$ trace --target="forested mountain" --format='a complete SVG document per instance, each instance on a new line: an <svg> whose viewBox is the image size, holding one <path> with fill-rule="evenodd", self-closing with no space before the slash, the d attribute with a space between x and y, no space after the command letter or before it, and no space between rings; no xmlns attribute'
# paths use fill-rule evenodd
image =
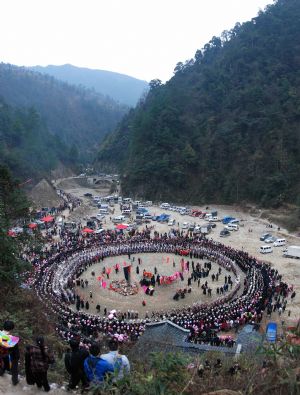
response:
<svg viewBox="0 0 300 395"><path fill-rule="evenodd" d="M80 85L86 88L92 89L101 94L109 96L114 100L118 102L123 103L129 106L135 106L140 98L148 88L148 82L134 78L126 75L104 70L97 70L86 68L77 67L69 64L58 66L50 65L45 67L39 66L32 67L29 69L46 74L48 74L60 80L76 85Z"/></svg>
<svg viewBox="0 0 300 395"><path fill-rule="evenodd" d="M59 81L49 76L23 68L7 64L0 63L0 96L8 105L18 108L34 108L50 133L54 136L56 141L60 140L66 145L68 150L73 146L81 159L91 159L96 151L99 143L105 134L114 129L123 116L128 110L127 106L122 106L110 99L94 92Z"/></svg>
<svg viewBox="0 0 300 395"><path fill-rule="evenodd" d="M150 82L150 91L146 99L125 117L116 131L103 141L99 155L99 163L103 166L107 165L116 166L122 174L122 185L124 193L132 192L150 198L190 201L194 203L208 201L221 202L252 201L267 205L276 205L284 201L296 202L300 192L300 0L278 0L250 21L223 33L221 37L214 37L202 49L197 51L194 58L184 63L177 63L174 77L163 86L159 80Z"/></svg>
<svg viewBox="0 0 300 395"><path fill-rule="evenodd" d="M71 166L75 165L78 158L76 155L76 147L71 145L70 147L63 143L58 136L51 135L37 113L33 108L27 109L17 109L13 108L0 100L0 165L4 165L11 169L11 171L23 181L27 178L32 178L37 179L48 173L62 163L67 166Z"/></svg>

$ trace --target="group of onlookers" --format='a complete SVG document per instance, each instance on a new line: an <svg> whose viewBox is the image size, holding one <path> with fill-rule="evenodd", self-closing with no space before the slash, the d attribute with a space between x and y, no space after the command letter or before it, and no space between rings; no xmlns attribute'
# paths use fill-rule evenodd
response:
<svg viewBox="0 0 300 395"><path fill-rule="evenodd" d="M89 348L83 347L80 343L80 338L74 338L69 342L70 350L65 355L64 361L66 369L70 376L68 389L75 389L80 383L83 389L88 389L91 384L101 385L106 380L113 382L120 380L126 375L130 373L130 364L127 357L119 353L119 341L115 338L111 338L108 342L109 353L100 355L100 344L96 342L91 342ZM49 384L47 375L49 367L55 362L54 355L46 344L43 336L37 336L34 345L27 345L25 348L25 371L26 381L28 385L37 385L38 389L43 387L47 393L51 389ZM19 338L13 336L13 339L18 339L16 343L8 347L4 340L12 337L11 332L14 328L14 323L9 320L4 322L3 328L0 332L0 377L6 372L12 373L12 384L17 385L19 381L19 375L18 368L20 356L19 344Z"/></svg>

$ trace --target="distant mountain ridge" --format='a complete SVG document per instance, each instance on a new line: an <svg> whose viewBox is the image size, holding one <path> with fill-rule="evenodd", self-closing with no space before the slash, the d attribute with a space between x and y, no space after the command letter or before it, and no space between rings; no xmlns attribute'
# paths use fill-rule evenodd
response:
<svg viewBox="0 0 300 395"><path fill-rule="evenodd" d="M1 63L0 66L0 97L9 105L16 108L22 108L26 109L33 107L39 115L50 133L57 136L68 146L75 146L81 159L92 158L100 142L106 133L113 130L126 112L128 111L128 107L119 104L109 98L78 86L74 86L58 80L51 76L42 74L22 67Z"/></svg>
<svg viewBox="0 0 300 395"><path fill-rule="evenodd" d="M89 163L93 161L99 145L105 134L113 130L128 110L127 106L118 104L112 99L78 86L74 86L58 80L51 76L42 74L28 69L8 64L0 63L0 163L8 166L15 176L21 179L30 178L37 180L50 175L50 173L62 166L69 170L74 169L80 164Z"/></svg>
<svg viewBox="0 0 300 395"><path fill-rule="evenodd" d="M127 75L109 71L77 67L69 64L58 66L54 65L42 66L34 66L29 68L30 70L37 71L44 74L48 74L58 79L74 85L81 85L89 89L92 89L101 94L110 97L117 102L131 106L135 106L140 98L148 88L148 84L147 82Z"/></svg>

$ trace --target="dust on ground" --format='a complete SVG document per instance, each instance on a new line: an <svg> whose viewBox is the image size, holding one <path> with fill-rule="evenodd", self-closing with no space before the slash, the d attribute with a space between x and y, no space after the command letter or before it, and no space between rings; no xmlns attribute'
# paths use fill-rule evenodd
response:
<svg viewBox="0 0 300 395"><path fill-rule="evenodd" d="M37 208L48 207L56 207L63 203L63 199L58 196L55 189L53 187L46 179L42 179L37 185L33 187L33 189L29 192L29 196L34 203Z"/></svg>

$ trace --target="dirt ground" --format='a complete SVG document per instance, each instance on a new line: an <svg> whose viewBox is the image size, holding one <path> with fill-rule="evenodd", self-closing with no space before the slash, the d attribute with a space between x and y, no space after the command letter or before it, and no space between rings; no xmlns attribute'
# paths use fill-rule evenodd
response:
<svg viewBox="0 0 300 395"><path fill-rule="evenodd" d="M48 207L56 207L60 205L63 201L57 194L55 190L52 185L50 185L48 181L44 179L42 179L29 193L29 197L34 203L37 208Z"/></svg>
<svg viewBox="0 0 300 395"><path fill-rule="evenodd" d="M192 207L205 211L218 211L218 218L228 215L240 219L240 227L238 231L232 231L229 237L221 238L219 235L224 226L222 223L218 222L216 227L207 237L237 249L246 251L257 259L268 262L283 275L283 280L294 287L296 291L296 296L292 303L290 300L285 311L282 315L280 319L288 323L296 322L300 317L300 260L283 257L283 251L284 247L273 247L273 253L263 255L259 253L260 246L264 244L259 239L262 234L268 232L276 237L285 238L287 241L287 245L300 245L300 237L290 234L286 229L280 228L280 231L277 225L273 223L271 228L268 227L269 223L267 220L260 218L261 214L259 210L254 214L242 211L241 209L231 206L210 205L208 210L204 207ZM83 199L83 205L77 210L71 214L71 219L80 221L84 224L87 217L95 215L98 213L97 207L93 207L90 199L83 196L87 191L95 195L104 196L109 193L108 188L93 188L93 186L79 186L75 179L67 179L58 181L58 186L66 191L75 195ZM156 206L149 207L149 212L153 215L158 215L163 212L170 214L176 221L176 228L181 227L183 222L195 223L201 225L206 224L205 220L182 215L176 212L165 211ZM157 231L161 233L168 232L170 228L167 224L158 223L153 220L148 226L154 226ZM110 220L110 216L106 216L103 225L104 229L115 227ZM119 204L114 207L115 212L113 216L120 214ZM287 316L290 309L290 317Z"/></svg>
<svg viewBox="0 0 300 395"><path fill-rule="evenodd" d="M212 281L211 276L201 279L199 288L197 282L192 281L191 288L191 293L186 293L185 298L177 301L173 300L176 290L188 287L187 282L189 272L184 272L184 281L178 279L171 284L159 286L156 284L153 296L146 295L143 289L140 286L137 294L124 296L112 290L102 288L97 277L102 275L102 268L113 268L108 280L104 275L107 284L114 280L120 280L124 279L123 269L123 261L127 264L131 263L132 267L132 272L131 276L132 282L138 283L143 278L142 273L144 269L148 272L154 273L154 267L156 267L160 275L168 276L173 274L177 271L181 271L180 257L172 254L157 253L157 254L146 253L134 255L134 260L130 262L127 255L107 258L102 262L95 264L82 274L81 279L89 281L88 286L84 288L80 287L76 287L76 293L80 295L85 301L88 300L90 305L89 312L96 314L96 305L100 303L102 315L104 307L107 307L108 311L115 309L124 312L131 310L137 311L140 318L144 318L146 311L150 312L159 310L166 311L175 308L181 308L185 306L189 306L197 302L204 303L214 301L218 296L216 292L216 288L224 285L224 277L230 275L234 284L236 278L233 273L222 269L218 282ZM209 286L212 290L212 296L204 295L200 285L208 281ZM213 262L210 274L217 273L219 266ZM115 273L114 267L118 262L121 268L118 274ZM204 267L204 260L194 259L195 266L198 262ZM242 271L238 270L239 279L243 282L244 278ZM141 258L141 265L138 264L138 258ZM139 267L139 274L136 273L136 267ZM146 302L146 306L141 305L143 300ZM191 269L191 260L188 258L184 260L189 260ZM92 290L92 298L88 297ZM90 273L95 271L95 277ZM174 260L175 268L173 265Z"/></svg>
<svg viewBox="0 0 300 395"><path fill-rule="evenodd" d="M37 386L28 386L24 377L19 377L20 383L14 387L11 382L11 376L7 374L3 374L5 375L0 379L0 394L15 395L23 395L25 394L30 395L39 394L43 393L43 390L37 388ZM60 387L55 384L50 384L51 388L50 394L55 395L61 395L70 393L65 390L64 387Z"/></svg>

